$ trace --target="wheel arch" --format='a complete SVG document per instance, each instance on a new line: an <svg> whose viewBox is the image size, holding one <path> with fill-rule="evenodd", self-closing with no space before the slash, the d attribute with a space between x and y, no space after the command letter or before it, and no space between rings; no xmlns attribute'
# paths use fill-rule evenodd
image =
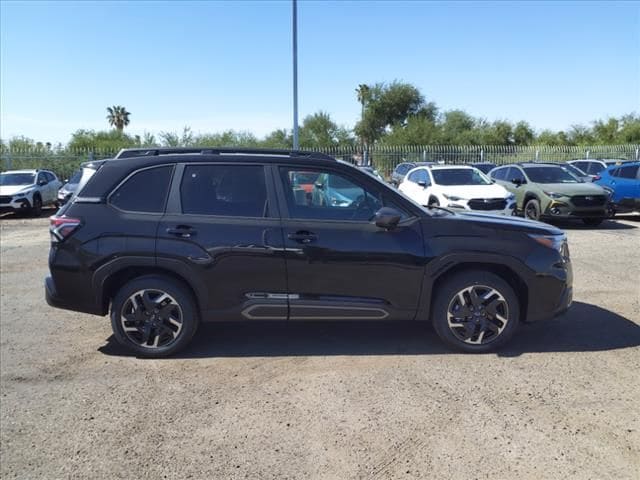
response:
<svg viewBox="0 0 640 480"><path fill-rule="evenodd" d="M202 298L197 289L186 277L173 269L162 266L144 264L140 264L135 264L123 265L110 271L100 279L96 280L100 286L98 295L100 304L104 314L108 313L109 306L120 287L132 280L143 276L154 275L163 276L171 279L179 283L183 286L192 294L195 301L197 311L201 314Z"/></svg>
<svg viewBox="0 0 640 480"><path fill-rule="evenodd" d="M503 262L477 258L468 258L459 262L446 264L432 275L425 284L431 287L430 292L428 305L421 306L421 313L424 318L431 322L434 303L437 296L440 285L443 285L446 279L465 271L486 271L494 274L506 281L514 290L518 298L519 302L520 318L522 322L526 321L529 303L529 289L526 282L523 277L522 273L516 268Z"/></svg>

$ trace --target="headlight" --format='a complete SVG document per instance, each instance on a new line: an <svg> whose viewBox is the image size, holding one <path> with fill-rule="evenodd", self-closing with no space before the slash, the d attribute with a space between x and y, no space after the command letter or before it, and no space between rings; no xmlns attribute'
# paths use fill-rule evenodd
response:
<svg viewBox="0 0 640 480"><path fill-rule="evenodd" d="M15 197L20 198L21 198L26 196L26 193L19 193L15 195Z"/></svg>
<svg viewBox="0 0 640 480"><path fill-rule="evenodd" d="M533 239L540 244L546 247L551 248L557 251L562 253L563 249L563 245L566 243L566 239L565 235L547 235L529 234L529 237Z"/></svg>
<svg viewBox="0 0 640 480"><path fill-rule="evenodd" d="M467 199L457 196L444 194L444 197L449 200L454 201L464 201Z"/></svg>
<svg viewBox="0 0 640 480"><path fill-rule="evenodd" d="M543 193L551 198L556 199L565 198L569 196L564 194L559 193L551 192L544 191Z"/></svg>

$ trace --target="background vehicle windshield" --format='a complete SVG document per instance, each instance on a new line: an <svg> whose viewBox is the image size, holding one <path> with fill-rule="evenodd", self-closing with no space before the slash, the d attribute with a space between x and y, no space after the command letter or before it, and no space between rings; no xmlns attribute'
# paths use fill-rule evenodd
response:
<svg viewBox="0 0 640 480"><path fill-rule="evenodd" d="M30 173L2 173L0 176L0 185L5 186L9 186L30 185L35 182L35 175Z"/></svg>
<svg viewBox="0 0 640 480"><path fill-rule="evenodd" d="M469 168L459 169L436 169L432 170L435 184L452 186L455 185L488 185L492 183L487 177L476 169Z"/></svg>
<svg viewBox="0 0 640 480"><path fill-rule="evenodd" d="M578 179L563 168L559 166L547 166L543 167L524 167L525 172L531 181L535 183L551 184L552 183L581 183Z"/></svg>
<svg viewBox="0 0 640 480"><path fill-rule="evenodd" d="M578 168L574 166L569 164L566 164L561 166L571 174L577 177L584 177L588 175Z"/></svg>
<svg viewBox="0 0 640 480"><path fill-rule="evenodd" d="M82 171L78 169L68 181L69 184L77 184L79 183L82 176Z"/></svg>

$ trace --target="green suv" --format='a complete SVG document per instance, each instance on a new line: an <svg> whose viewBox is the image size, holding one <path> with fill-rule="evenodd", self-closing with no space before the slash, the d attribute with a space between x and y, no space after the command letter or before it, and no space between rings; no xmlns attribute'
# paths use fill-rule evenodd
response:
<svg viewBox="0 0 640 480"><path fill-rule="evenodd" d="M552 219L563 219L580 218L588 226L598 226L605 219L608 198L607 193L602 187L592 183L585 183L558 164L528 163L520 163L495 168L488 174L495 182L502 185L516 196L517 210L524 213L525 217L533 220Z"/></svg>

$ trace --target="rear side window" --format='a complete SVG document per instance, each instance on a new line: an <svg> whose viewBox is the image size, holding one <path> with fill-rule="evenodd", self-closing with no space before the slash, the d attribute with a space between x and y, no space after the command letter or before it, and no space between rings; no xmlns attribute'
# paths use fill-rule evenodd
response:
<svg viewBox="0 0 640 480"><path fill-rule="evenodd" d="M262 165L194 165L185 167L180 189L182 208L183 213L188 214L240 217L268 217L268 207L264 168ZM305 181L313 181L305 176Z"/></svg>
<svg viewBox="0 0 640 480"><path fill-rule="evenodd" d="M503 180L507 171L507 168L500 168L491 172L491 178L501 180Z"/></svg>
<svg viewBox="0 0 640 480"><path fill-rule="evenodd" d="M427 172L423 169L419 169L411 173L408 178L409 181L416 183L420 182L424 182L426 185L430 184Z"/></svg>
<svg viewBox="0 0 640 480"><path fill-rule="evenodd" d="M131 176L121 185L117 189L110 197L109 202L117 208L125 211L151 213L160 213L164 212L173 166L163 166L142 170L135 173Z"/></svg>
<svg viewBox="0 0 640 480"><path fill-rule="evenodd" d="M601 163L597 162L589 162L586 172L587 173L591 175L596 175L602 172L605 168ZM583 171L585 171L584 168Z"/></svg>

